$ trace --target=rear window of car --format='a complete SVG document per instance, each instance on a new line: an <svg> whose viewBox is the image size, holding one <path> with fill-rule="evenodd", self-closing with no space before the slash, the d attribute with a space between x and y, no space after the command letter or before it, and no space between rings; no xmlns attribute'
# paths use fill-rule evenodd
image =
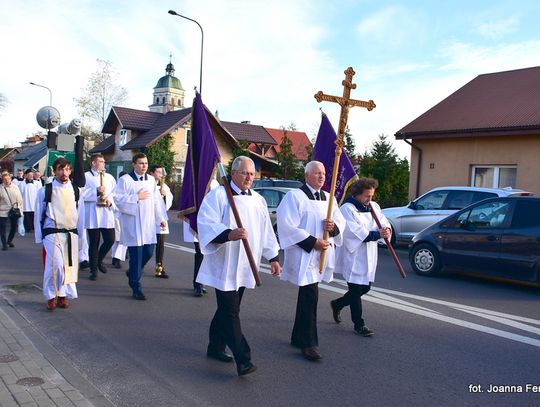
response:
<svg viewBox="0 0 540 407"><path fill-rule="evenodd" d="M540 201L534 200L535 201L520 200L516 202L516 206L513 217L511 227L514 228L537 227L540 226Z"/></svg>

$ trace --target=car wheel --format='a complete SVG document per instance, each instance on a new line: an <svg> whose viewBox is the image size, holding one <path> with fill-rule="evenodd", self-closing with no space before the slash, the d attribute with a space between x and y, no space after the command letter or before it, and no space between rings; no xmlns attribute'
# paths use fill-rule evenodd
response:
<svg viewBox="0 0 540 407"><path fill-rule="evenodd" d="M429 244L422 243L414 246L410 254L409 258L412 268L417 274L425 276L433 276L439 273L441 268L439 251L436 248Z"/></svg>

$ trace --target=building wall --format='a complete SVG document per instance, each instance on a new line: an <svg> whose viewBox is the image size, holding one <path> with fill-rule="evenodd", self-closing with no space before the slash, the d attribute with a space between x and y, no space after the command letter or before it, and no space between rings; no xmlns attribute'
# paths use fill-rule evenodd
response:
<svg viewBox="0 0 540 407"><path fill-rule="evenodd" d="M538 136L481 137L426 140L414 140L413 144L422 149L422 160L420 172L420 181L418 189L418 196L435 187L456 185L461 186L471 185L471 179L472 165L517 165L517 187L540 195L540 180L538 176L540 172L540 161L537 157L540 150L540 135ZM418 152L412 148L411 157L411 168L409 190L409 195L411 199L415 198L418 169Z"/></svg>

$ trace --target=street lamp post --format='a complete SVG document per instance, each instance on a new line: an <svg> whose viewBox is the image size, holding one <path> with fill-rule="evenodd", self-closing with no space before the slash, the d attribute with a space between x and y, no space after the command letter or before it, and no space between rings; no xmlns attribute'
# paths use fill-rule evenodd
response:
<svg viewBox="0 0 540 407"><path fill-rule="evenodd" d="M204 38L204 34L202 26L195 20L180 14L179 14L173 10L169 10L168 13L172 15L180 17L193 22L197 24L201 31L201 42L200 63L200 78L199 89L199 93L202 94L202 80L203 58L203 52Z"/></svg>
<svg viewBox="0 0 540 407"><path fill-rule="evenodd" d="M43 85L38 84L33 82L29 82L30 85L32 85L44 88L48 90L50 95L50 101L49 106L52 106L52 91L47 87Z"/></svg>

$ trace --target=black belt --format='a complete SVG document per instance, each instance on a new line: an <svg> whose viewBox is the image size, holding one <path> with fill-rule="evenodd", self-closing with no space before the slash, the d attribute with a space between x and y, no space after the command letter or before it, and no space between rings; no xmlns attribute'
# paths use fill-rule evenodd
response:
<svg viewBox="0 0 540 407"><path fill-rule="evenodd" d="M68 266L73 266L72 255L72 247L71 238L69 235L70 233L79 234L76 232L78 232L76 228L72 229L60 228L62 229L52 228L44 228L42 231L42 238L50 234L61 233L69 234L68 235Z"/></svg>

